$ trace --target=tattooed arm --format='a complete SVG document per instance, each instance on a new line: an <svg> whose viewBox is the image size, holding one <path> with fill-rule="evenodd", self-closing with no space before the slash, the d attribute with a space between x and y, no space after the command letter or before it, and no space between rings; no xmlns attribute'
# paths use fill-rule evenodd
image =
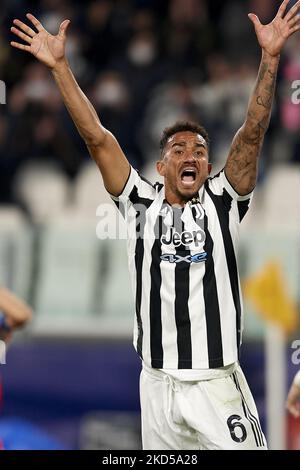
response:
<svg viewBox="0 0 300 470"><path fill-rule="evenodd" d="M275 87L279 57L272 57L263 51L262 59L255 89L250 100L246 121L237 133L232 143L230 151L225 168L226 176L233 187L241 196L251 192L255 186L257 177L258 165L258 158L269 123L270 119Z"/></svg>
<svg viewBox="0 0 300 470"><path fill-rule="evenodd" d="M298 11L300 7L300 0L295 5L287 14L286 10L289 0L285 0L280 7L276 16L270 24L266 25L262 25L256 15L249 13L249 18L253 22L258 40L262 48L262 58L260 66L256 85L253 93L250 99L246 119L243 125L239 130L233 140L225 168L226 175L233 188L241 195L245 195L252 191L256 183L258 167L258 159L263 142L264 136L268 128L270 120L276 82L277 72L280 57L280 53L286 41L292 34L300 29L298 22L300 18Z"/></svg>

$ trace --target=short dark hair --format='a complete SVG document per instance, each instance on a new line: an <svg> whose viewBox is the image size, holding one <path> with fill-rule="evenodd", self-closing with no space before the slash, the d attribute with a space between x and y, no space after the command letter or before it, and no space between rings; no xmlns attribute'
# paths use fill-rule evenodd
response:
<svg viewBox="0 0 300 470"><path fill-rule="evenodd" d="M164 129L162 137L160 141L160 148L162 153L169 138L178 132L182 132L189 131L196 134L200 134L205 140L209 149L209 137L207 132L205 128L197 123L190 121L178 121L173 125Z"/></svg>

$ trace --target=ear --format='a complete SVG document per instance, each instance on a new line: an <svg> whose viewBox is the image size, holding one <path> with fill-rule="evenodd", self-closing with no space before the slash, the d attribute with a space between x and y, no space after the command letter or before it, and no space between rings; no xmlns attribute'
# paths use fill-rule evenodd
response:
<svg viewBox="0 0 300 470"><path fill-rule="evenodd" d="M165 163L161 160L156 162L156 168L159 174L164 177L165 175Z"/></svg>
<svg viewBox="0 0 300 470"><path fill-rule="evenodd" d="M210 175L212 168L212 164L210 163L208 163L208 174Z"/></svg>

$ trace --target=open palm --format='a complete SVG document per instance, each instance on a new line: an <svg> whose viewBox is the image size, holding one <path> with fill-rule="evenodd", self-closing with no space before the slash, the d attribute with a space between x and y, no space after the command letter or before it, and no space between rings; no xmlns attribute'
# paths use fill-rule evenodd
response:
<svg viewBox="0 0 300 470"><path fill-rule="evenodd" d="M70 22L69 20L65 20L61 23L58 34L55 36L48 33L39 21L31 14L26 14L27 17L38 31L35 31L24 23L16 19L12 22L18 27L12 27L11 31L28 44L27 45L16 42L11 42L11 45L19 49L27 51L34 55L36 58L49 67L53 68L59 60L65 57L66 30Z"/></svg>
<svg viewBox="0 0 300 470"><path fill-rule="evenodd" d="M251 21L253 22L258 40L261 47L271 55L274 56L279 55L286 41L292 34L300 29L299 21L300 19L300 14L297 14L300 7L300 0L295 4L285 16L285 13L289 0L284 0L280 7L276 16L272 22L263 26L257 16L252 13L248 15Z"/></svg>

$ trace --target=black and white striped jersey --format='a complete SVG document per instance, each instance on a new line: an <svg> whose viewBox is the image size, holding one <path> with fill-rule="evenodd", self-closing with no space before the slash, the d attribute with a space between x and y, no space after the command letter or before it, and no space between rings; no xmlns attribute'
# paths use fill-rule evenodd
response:
<svg viewBox="0 0 300 470"><path fill-rule="evenodd" d="M242 300L236 258L239 224L248 210L251 195L239 196L230 185L223 171L214 177L208 179L199 192L199 197L192 200L183 207L172 207L165 199L164 186L159 184L153 185L140 176L137 171L131 168L130 176L121 195L117 198L113 198L125 218L128 232L127 242L130 274L135 298L135 310L134 345L139 355L148 367L163 369L206 369L222 367L233 363L238 360L242 326Z"/></svg>

